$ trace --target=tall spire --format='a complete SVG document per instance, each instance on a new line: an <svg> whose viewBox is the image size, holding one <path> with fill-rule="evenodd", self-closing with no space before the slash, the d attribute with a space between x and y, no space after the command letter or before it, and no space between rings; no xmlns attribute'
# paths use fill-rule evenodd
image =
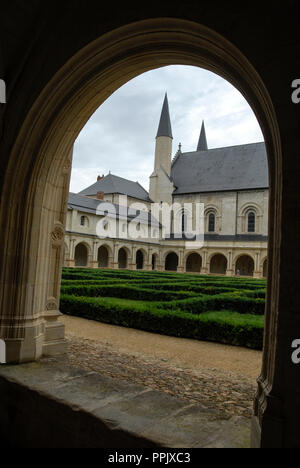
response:
<svg viewBox="0 0 300 468"><path fill-rule="evenodd" d="M208 150L208 146L207 142L205 126L204 121L203 121L202 125L201 132L198 144L197 151L206 151Z"/></svg>
<svg viewBox="0 0 300 468"><path fill-rule="evenodd" d="M171 119L170 121L169 107L167 93L166 93L164 102L161 115L159 126L158 130L157 137L168 137L173 138L172 134Z"/></svg>

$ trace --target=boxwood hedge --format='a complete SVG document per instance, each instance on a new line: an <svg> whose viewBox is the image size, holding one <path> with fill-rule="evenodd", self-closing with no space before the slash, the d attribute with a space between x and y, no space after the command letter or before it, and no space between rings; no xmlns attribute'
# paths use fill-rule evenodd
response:
<svg viewBox="0 0 300 468"><path fill-rule="evenodd" d="M256 349L262 349L263 337L263 317L241 315L230 311L210 312L199 315L190 314L179 310L159 309L146 304L133 304L129 300L127 305L123 302L114 302L106 298L89 298L62 294L60 308L64 314L81 317L106 323L172 336L217 342Z"/></svg>

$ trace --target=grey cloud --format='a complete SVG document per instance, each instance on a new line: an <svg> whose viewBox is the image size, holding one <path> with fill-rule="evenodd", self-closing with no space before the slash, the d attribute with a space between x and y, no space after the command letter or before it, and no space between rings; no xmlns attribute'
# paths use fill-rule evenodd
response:
<svg viewBox="0 0 300 468"><path fill-rule="evenodd" d="M182 142L184 151L195 151L200 131L202 120L206 122L208 143L210 147L224 146L261 141L262 136L254 115L244 98L228 83L218 76L207 71L193 67L173 66L158 69L144 74L126 84L110 97L91 118L80 134L75 144L71 190L77 192L94 183L98 174L111 172L120 176L140 181L148 190L148 179L153 167L154 160L155 138L165 91L168 93L174 140L173 153L177 151L178 143Z"/></svg>

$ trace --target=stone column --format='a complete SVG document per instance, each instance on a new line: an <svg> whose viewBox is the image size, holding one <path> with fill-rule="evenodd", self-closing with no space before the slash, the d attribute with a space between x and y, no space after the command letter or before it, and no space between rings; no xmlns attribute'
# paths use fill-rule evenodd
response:
<svg viewBox="0 0 300 468"><path fill-rule="evenodd" d="M260 252L256 252L255 255L255 265L254 274L254 278L261 278L263 277L263 273L260 268Z"/></svg>
<svg viewBox="0 0 300 468"><path fill-rule="evenodd" d="M203 252L203 262L201 270L201 274L207 274L209 273L208 256L208 252L209 251L205 250Z"/></svg>
<svg viewBox="0 0 300 468"><path fill-rule="evenodd" d="M135 270L137 269L136 264L136 259L137 247L135 246L133 247L132 248L132 253L131 262L129 257L128 259L128 265L129 269L134 271Z"/></svg>
<svg viewBox="0 0 300 468"><path fill-rule="evenodd" d="M114 249L113 260L112 265L111 265L113 269L118 269L119 267L118 255L119 253L120 244L116 242L114 245Z"/></svg>
<svg viewBox="0 0 300 468"><path fill-rule="evenodd" d="M153 249L151 248L149 248L148 253L148 258L147 260L148 262L146 266L146 270L148 271L152 271L152 261Z"/></svg>
<svg viewBox="0 0 300 468"><path fill-rule="evenodd" d="M233 253L234 252L230 251L228 253L228 263L227 267L226 276L233 276L235 273L233 269Z"/></svg>
<svg viewBox="0 0 300 468"><path fill-rule="evenodd" d="M113 269L114 267L114 257L113 255L109 255L108 260L108 267L109 269Z"/></svg>
<svg viewBox="0 0 300 468"><path fill-rule="evenodd" d="M75 267L75 245L76 239L72 238L71 237L70 243L69 260L68 265L69 263L69 267Z"/></svg>
<svg viewBox="0 0 300 468"><path fill-rule="evenodd" d="M179 262L177 271L180 273L181 273L185 272L184 259L184 251L185 250L181 249L179 251Z"/></svg>
<svg viewBox="0 0 300 468"><path fill-rule="evenodd" d="M99 267L98 255L99 245L99 241L94 241L93 244L93 255L91 263L91 267L95 269L98 269Z"/></svg>
<svg viewBox="0 0 300 468"><path fill-rule="evenodd" d="M48 297L46 305L46 309L44 312L44 322L45 320L44 332L43 355L49 356L53 355L60 354L66 351L66 342L64 338L65 334L65 326L57 319L62 315L59 310L59 297L53 290L53 295ZM57 222L51 234L52 246L52 252L50 263L50 271L54 277L57 277L56 271L60 268L60 264L62 260L63 243L65 234L63 225Z"/></svg>
<svg viewBox="0 0 300 468"><path fill-rule="evenodd" d="M156 269L158 271L163 271L164 269L164 267L162 263L162 252L163 251L159 250L157 262Z"/></svg>

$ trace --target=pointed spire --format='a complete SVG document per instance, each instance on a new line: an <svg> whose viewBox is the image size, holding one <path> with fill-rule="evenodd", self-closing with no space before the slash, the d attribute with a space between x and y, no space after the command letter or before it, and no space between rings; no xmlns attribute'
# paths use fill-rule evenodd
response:
<svg viewBox="0 0 300 468"><path fill-rule="evenodd" d="M197 151L206 151L208 150L208 146L207 142L205 126L204 121L203 121L202 125L201 132L198 144Z"/></svg>
<svg viewBox="0 0 300 468"><path fill-rule="evenodd" d="M169 107L167 93L166 93L164 102L161 115L158 131L157 136L157 138L162 136L169 137L173 139L172 133L171 120L170 121Z"/></svg>

